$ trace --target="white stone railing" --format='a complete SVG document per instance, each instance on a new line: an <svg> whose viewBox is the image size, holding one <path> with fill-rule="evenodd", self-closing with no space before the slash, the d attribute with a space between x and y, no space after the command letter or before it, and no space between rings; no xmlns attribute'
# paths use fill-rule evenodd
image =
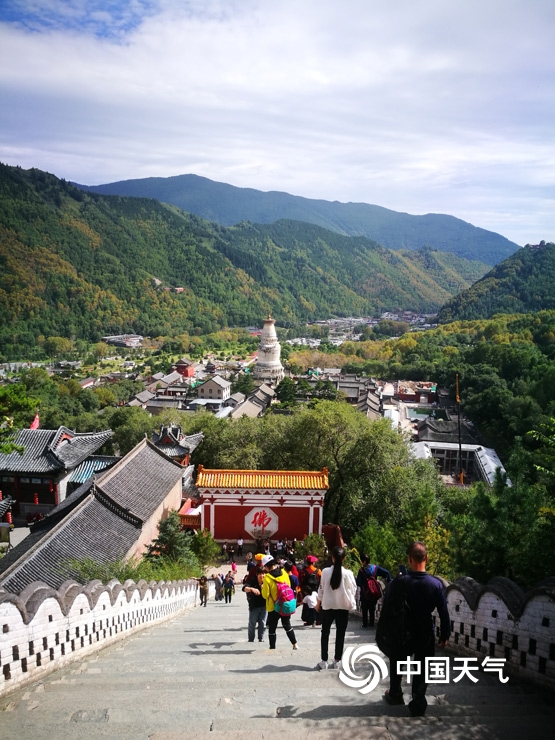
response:
<svg viewBox="0 0 555 740"><path fill-rule="evenodd" d="M447 587L447 600L451 623L451 634L449 645L459 653L483 659L487 657L505 659L506 673L555 690L555 578L546 579L526 593L509 579L497 577L492 579L487 585L482 585L469 578L461 578Z"/></svg>
<svg viewBox="0 0 555 740"><path fill-rule="evenodd" d="M0 590L0 695L40 678L52 671L81 658L146 627L174 616L199 602L197 582L193 580L168 582L126 581L123 585L114 580L105 586L96 579L85 586L67 580L57 591L41 582L30 584L21 594L16 595ZM214 585L210 583L213 596Z"/></svg>

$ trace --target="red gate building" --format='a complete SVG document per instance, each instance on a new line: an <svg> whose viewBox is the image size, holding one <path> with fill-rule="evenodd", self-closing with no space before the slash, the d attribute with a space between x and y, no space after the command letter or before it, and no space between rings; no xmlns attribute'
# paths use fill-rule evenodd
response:
<svg viewBox="0 0 555 740"><path fill-rule="evenodd" d="M239 537L249 541L270 538L291 538L303 539L307 534L322 533L322 517L325 492L329 487L327 468L317 471L282 471L205 469L199 465L196 483L200 496L199 505L201 509L201 526L210 530L213 537L218 540L233 540Z"/></svg>

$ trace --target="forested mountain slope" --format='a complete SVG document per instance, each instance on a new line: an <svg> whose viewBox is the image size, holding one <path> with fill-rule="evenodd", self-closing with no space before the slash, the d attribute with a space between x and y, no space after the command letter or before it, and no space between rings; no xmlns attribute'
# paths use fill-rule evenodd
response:
<svg viewBox="0 0 555 740"><path fill-rule="evenodd" d="M439 314L440 323L446 323L457 320L466 320L485 319L499 313L511 314L531 312L555 308L555 244L542 242L540 245L524 247L495 267L479 281L447 302Z"/></svg>
<svg viewBox="0 0 555 740"><path fill-rule="evenodd" d="M152 336L174 336L182 332L204 334L225 326L257 325L270 310L281 326L335 315L370 315L385 310L409 309L430 312L437 310L447 299L482 276L487 268L483 263L463 261L453 255L427 250L420 252L392 252L363 237L345 237L305 223L282 222L266 226L244 224L227 229L154 200L89 194L47 173L0 165L0 351L11 357L25 346L33 346L39 337L62 336L93 341L108 333L135 332Z"/></svg>
<svg viewBox="0 0 555 740"><path fill-rule="evenodd" d="M240 188L194 175L189 174L166 178L159 177L129 180L96 186L78 186L93 192L126 196L155 198L222 225L229 226L244 221L268 224L281 219L296 220L318 225L344 235L369 237L387 248L417 250L426 246L452 253L469 260L479 260L491 265L497 264L518 249L518 245L498 234L472 225L452 216L440 214L412 215L365 203L344 203L304 198L283 192L264 192L250 188Z"/></svg>

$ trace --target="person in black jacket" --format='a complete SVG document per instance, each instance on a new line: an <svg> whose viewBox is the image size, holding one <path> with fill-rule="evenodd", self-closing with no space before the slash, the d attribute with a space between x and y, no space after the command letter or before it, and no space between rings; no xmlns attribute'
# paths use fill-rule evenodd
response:
<svg viewBox="0 0 555 740"><path fill-rule="evenodd" d="M370 563L370 557L367 555L363 555L361 560L362 564L356 578L356 583L360 590L360 603L362 615L362 628L374 627L375 619L375 610L377 602L381 597L377 594L373 594L368 591L368 578L383 578L388 584L391 580L391 575L388 570L380 566Z"/></svg>
<svg viewBox="0 0 555 740"><path fill-rule="evenodd" d="M260 565L251 570L245 583L242 589L247 596L249 610L248 631L248 638L249 642L254 642L255 638L256 627L258 626L258 638L259 642L263 642L266 625L267 612L266 607L266 600L261 594L262 584L264 579L265 571Z"/></svg>
<svg viewBox="0 0 555 740"><path fill-rule="evenodd" d="M435 640L432 617L432 612L437 608L440 619L440 637L438 645L444 647L450 635L450 622L444 586L439 579L426 573L427 553L426 546L421 542L415 541L407 549L409 570L406 576L398 576L387 588L384 601L389 600L398 589L405 589L405 598L410 610L411 653L416 661L420 661L421 669L419 674L413 675L412 686L412 699L409 704L409 710L412 716L424 716L427 707L425 673L425 658L435 656ZM404 701L401 684L402 677L398 672L398 661L405 661L409 656L400 647L390 653L390 688L384 695L384 700L391 705L403 705Z"/></svg>

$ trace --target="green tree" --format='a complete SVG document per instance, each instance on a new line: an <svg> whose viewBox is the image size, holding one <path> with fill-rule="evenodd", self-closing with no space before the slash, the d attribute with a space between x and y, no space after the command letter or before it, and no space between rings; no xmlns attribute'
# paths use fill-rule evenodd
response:
<svg viewBox="0 0 555 740"><path fill-rule="evenodd" d="M247 396L253 392L256 388L254 380L250 373L239 373L233 381L231 389L233 394L239 392Z"/></svg>
<svg viewBox="0 0 555 740"><path fill-rule="evenodd" d="M191 538L191 548L197 557L203 568L217 562L217 557L221 551L220 545L214 539L208 529L204 528L195 532Z"/></svg>
<svg viewBox="0 0 555 740"><path fill-rule="evenodd" d="M182 529L178 512L175 510L171 510L165 519L160 520L158 528L158 535L147 548L146 558L151 559L163 558L168 560L188 562L195 557L192 551L192 539L189 533Z"/></svg>
<svg viewBox="0 0 555 740"><path fill-rule="evenodd" d="M284 377L280 382L276 388L276 395L280 403L284 403L291 404L295 403L296 386L293 380L288 377Z"/></svg>

